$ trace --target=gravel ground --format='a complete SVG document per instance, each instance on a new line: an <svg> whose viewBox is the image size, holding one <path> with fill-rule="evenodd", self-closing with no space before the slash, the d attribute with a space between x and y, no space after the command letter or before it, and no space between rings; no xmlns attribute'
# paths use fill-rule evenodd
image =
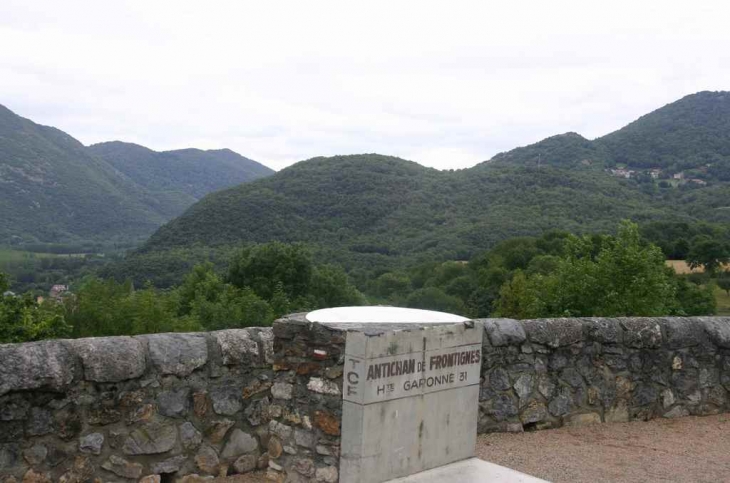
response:
<svg viewBox="0 0 730 483"><path fill-rule="evenodd" d="M580 427L570 427L526 433L509 434L505 433L480 435L477 444L477 455L482 459L557 483L598 482L658 482L707 483L730 482L730 413L705 417L688 417L671 420L662 419L645 422L602 424Z"/></svg>

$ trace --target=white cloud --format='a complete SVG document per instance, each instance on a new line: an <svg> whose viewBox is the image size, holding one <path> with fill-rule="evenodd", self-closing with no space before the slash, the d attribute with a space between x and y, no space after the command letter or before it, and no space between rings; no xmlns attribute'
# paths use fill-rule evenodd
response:
<svg viewBox="0 0 730 483"><path fill-rule="evenodd" d="M603 135L662 105L694 91L730 89L730 32L725 25L730 9L726 2L591 2L377 1L363 2L131 1L125 2L4 0L0 6L0 103L37 122L57 126L87 144L112 139L129 140L157 149L228 147L278 169L311 156L369 152L398 155L441 169L467 167L503 151L558 133L574 130L590 138Z"/></svg>

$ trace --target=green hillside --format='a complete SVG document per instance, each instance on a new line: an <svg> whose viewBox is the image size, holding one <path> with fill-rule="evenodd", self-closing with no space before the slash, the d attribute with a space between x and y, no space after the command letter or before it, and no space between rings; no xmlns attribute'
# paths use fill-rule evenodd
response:
<svg viewBox="0 0 730 483"><path fill-rule="evenodd" d="M610 155L603 146L589 140L576 133L567 133L553 136L534 144L524 147L517 148L505 153L500 153L490 160L495 163L515 165L543 166L548 165L562 167L597 165L603 166L610 159Z"/></svg>
<svg viewBox="0 0 730 483"><path fill-rule="evenodd" d="M343 264L348 268L387 268L399 263L410 263L431 259L465 259L505 238L539 233L555 228L583 231L610 230L621 218L632 217L638 220L668 219L674 216L669 210L652 204L652 197L626 182L589 167L567 170L551 166L533 167L484 164L468 170L445 172L434 170L398 158L369 154L313 159L288 168L269 178L209 195L181 216L161 228L129 263L143 269L144 259L153 260L167 250L201 245L223 248L240 243L276 240L309 244L323 259Z"/></svg>
<svg viewBox="0 0 730 483"><path fill-rule="evenodd" d="M716 163L727 164L730 159L730 92L701 92L683 98L660 109L641 117L620 130L598 139L596 144L603 146L608 150L614 162L639 167L673 168L677 170L694 168Z"/></svg>
<svg viewBox="0 0 730 483"><path fill-rule="evenodd" d="M730 146L730 141L706 144L710 132L720 138L730 116L729 93L699 93L665 107L608 136L591 141L571 132L499 155L472 168L458 171L436 171L406 160L373 154L316 158L296 164L268 178L212 194L157 231L121 272L134 275L133 265L141 267L153 258L158 264L168 250L195 247L229 247L235 244L276 240L309 244L321 258L341 263L350 269L372 270L429 259L466 259L508 237L538 234L551 229L590 232L613 230L620 219L630 218L640 222L667 220L730 222L730 186L706 166L708 158L722 160ZM651 164L645 152L664 152L681 145L672 161ZM687 177L704 177L705 183L683 181L672 184L665 180L680 168L688 170ZM619 163L635 170L629 179L610 171ZM641 169L658 169L656 179ZM638 133L654 136L659 140L644 139ZM693 107L705 114L689 115ZM624 145L635 146L635 152L625 150Z"/></svg>
<svg viewBox="0 0 730 483"><path fill-rule="evenodd" d="M3 214L0 224L0 244L41 241L48 242L71 241L83 238L109 238L124 235L130 237L141 236L153 230L175 213L150 193L99 158L90 154L80 142L55 128L38 125L0 106L0 210Z"/></svg>
<svg viewBox="0 0 730 483"><path fill-rule="evenodd" d="M184 150L167 153L156 153L143 147L119 143L110 143L88 148L61 130L32 123L0 105L0 245L24 246L42 243L65 244L92 241L106 243L143 239L165 222L178 215L198 199L211 191L269 174L269 169L227 150L215 151Z"/></svg>
<svg viewBox="0 0 730 483"><path fill-rule="evenodd" d="M233 186L272 174L273 170L257 162L244 157L228 149L212 150L187 149L159 152L135 144L116 141L96 144L89 147L90 151L103 159L137 183L152 191L179 195L184 209L208 193Z"/></svg>

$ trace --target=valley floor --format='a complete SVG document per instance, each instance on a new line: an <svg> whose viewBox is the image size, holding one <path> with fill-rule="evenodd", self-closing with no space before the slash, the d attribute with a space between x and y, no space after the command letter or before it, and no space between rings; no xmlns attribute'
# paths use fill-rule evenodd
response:
<svg viewBox="0 0 730 483"><path fill-rule="evenodd" d="M726 482L730 480L730 414L701 417L687 417L673 420L661 419L645 422L602 424L579 427L570 427L526 433L498 433L478 436L477 456L488 461L557 483L590 483L687 482Z"/></svg>

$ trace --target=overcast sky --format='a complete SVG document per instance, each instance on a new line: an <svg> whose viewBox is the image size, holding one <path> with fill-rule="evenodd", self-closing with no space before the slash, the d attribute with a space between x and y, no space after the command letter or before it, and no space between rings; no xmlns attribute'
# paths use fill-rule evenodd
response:
<svg viewBox="0 0 730 483"><path fill-rule="evenodd" d="M276 169L313 156L373 152L395 155L441 169L469 167L502 151L572 130L592 139L619 128L643 114L698 90L730 90L730 1L501 1L290 1L71 1L1 0L0 5L0 102L24 117L60 128L86 144L110 140L135 142L157 150L191 147L231 149Z"/></svg>

